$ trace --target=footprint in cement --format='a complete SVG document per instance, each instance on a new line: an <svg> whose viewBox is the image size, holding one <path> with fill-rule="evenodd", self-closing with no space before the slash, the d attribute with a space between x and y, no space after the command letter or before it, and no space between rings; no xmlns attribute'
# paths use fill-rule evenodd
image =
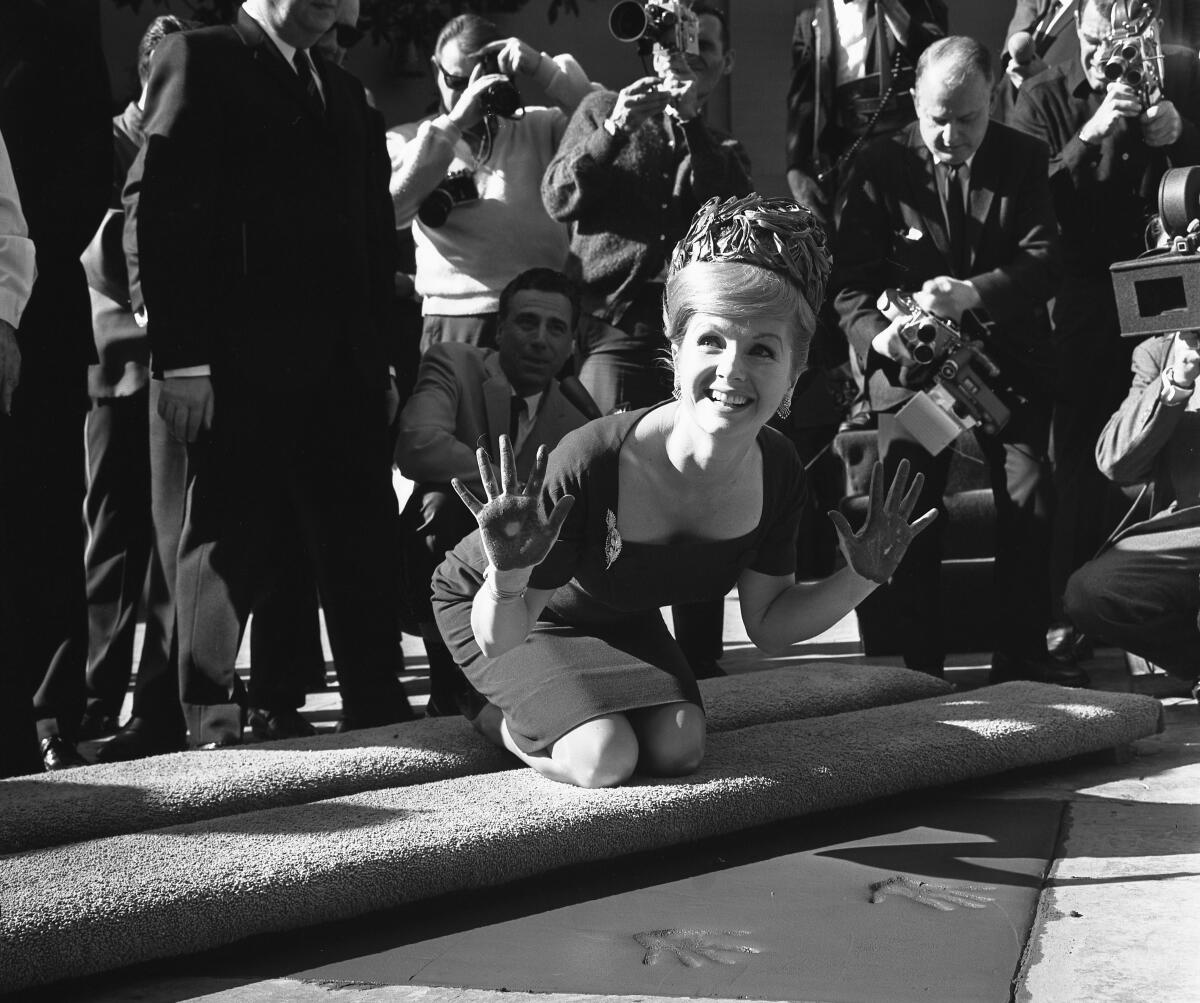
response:
<svg viewBox="0 0 1200 1003"><path fill-rule="evenodd" d="M656 930L634 934L634 940L646 950L642 964L655 965L665 957L673 955L677 962L687 967L699 967L710 962L726 965L736 964L737 959L728 955L761 953L761 948L750 943L740 942L740 938L750 937L749 931L711 931L682 929L678 930Z"/></svg>
<svg viewBox="0 0 1200 1003"><path fill-rule="evenodd" d="M996 886L965 884L951 886L916 880L903 875L895 875L869 886L871 904L879 904L888 896L907 897L923 905L942 911L951 911L959 906L974 909L986 908L987 904L994 901L993 897L977 893L995 890Z"/></svg>

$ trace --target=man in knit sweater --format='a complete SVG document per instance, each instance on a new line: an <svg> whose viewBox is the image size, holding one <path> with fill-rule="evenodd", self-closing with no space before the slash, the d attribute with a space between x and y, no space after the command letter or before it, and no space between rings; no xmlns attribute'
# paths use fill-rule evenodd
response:
<svg viewBox="0 0 1200 1003"><path fill-rule="evenodd" d="M656 45L654 55L655 76L642 77L618 92L596 91L582 99L542 183L542 198L552 218L572 224L571 265L586 286L587 308L607 325L583 334L580 350L586 357L579 376L603 412L623 402L634 406L650 405L671 393L670 373L661 363L668 347L661 328L663 278L668 257L698 208L710 197L744 195L751 190L749 161L738 141L708 126L701 114L706 100L734 64L724 15L701 2L692 7L698 18L698 53L669 53Z"/></svg>
<svg viewBox="0 0 1200 1003"><path fill-rule="evenodd" d="M440 341L458 341L495 348L496 313L501 291L514 275L536 266L561 270L568 254L567 228L548 217L540 198L540 181L565 132L569 115L592 85L571 55L549 57L516 38L502 39L495 24L477 15L465 14L448 21L438 36L432 63L442 105L438 115L389 130L387 142L392 161L391 191L398 228L411 225L416 248L416 292L422 297L424 320L421 351ZM513 120L488 113L488 92L517 74L530 77L561 107L528 107ZM478 197L455 203L440 226L417 217L422 205L446 180Z"/></svg>
<svg viewBox="0 0 1200 1003"><path fill-rule="evenodd" d="M581 330L578 348L584 359L578 376L603 413L623 404L634 407L651 405L671 394L668 345L662 330L662 295L667 259L701 205L712 196L741 196L751 190L749 161L738 141L708 126L701 115L705 102L734 63L725 16L702 1L691 5L697 18L698 52L670 54L656 44L654 54L655 75L638 79L618 93L597 90L582 100L542 184L542 196L551 217L572 224L571 267L581 279L598 322ZM698 678L721 674L717 661L722 652L722 601L673 607L674 633Z"/></svg>

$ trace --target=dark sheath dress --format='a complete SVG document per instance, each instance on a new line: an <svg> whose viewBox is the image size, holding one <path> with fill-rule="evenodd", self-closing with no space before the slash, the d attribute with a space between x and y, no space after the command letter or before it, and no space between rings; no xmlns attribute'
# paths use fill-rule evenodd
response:
<svg viewBox="0 0 1200 1003"><path fill-rule="evenodd" d="M541 750L580 724L603 715L680 701L702 704L696 680L661 616L660 607L726 596L746 567L771 576L794 573L797 525L805 494L804 471L791 443L773 429L763 428L757 439L763 455L763 510L757 528L731 540L654 544L622 542L617 532L619 452L628 434L650 408L600 418L566 435L551 455L542 499L547 513L564 493L576 499L551 554L533 570L529 587L555 591L526 641L497 659L484 658L474 638L470 621L473 598L482 584L486 560L477 531L465 538L436 570L432 583L434 617L449 649L475 689L502 710L515 743L526 753Z"/></svg>

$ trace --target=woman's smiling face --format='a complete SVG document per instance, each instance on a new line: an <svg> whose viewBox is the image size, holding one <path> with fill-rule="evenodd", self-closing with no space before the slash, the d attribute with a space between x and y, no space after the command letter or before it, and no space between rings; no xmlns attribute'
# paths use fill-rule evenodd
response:
<svg viewBox="0 0 1200 1003"><path fill-rule="evenodd" d="M672 350L681 408L694 416L695 423L710 434L733 428L746 428L754 433L769 420L794 382L791 323L783 318L764 317L752 320L735 319L699 312L689 318L682 337Z"/></svg>

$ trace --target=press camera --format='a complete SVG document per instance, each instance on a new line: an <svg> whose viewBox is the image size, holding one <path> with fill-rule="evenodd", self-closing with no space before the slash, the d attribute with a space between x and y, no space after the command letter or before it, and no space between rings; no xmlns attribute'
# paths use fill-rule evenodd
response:
<svg viewBox="0 0 1200 1003"><path fill-rule="evenodd" d="M423 199L417 211L418 219L427 226L436 229L444 225L450 213L455 206L479 199L479 194L473 174L470 170L460 170L448 174L439 185Z"/></svg>
<svg viewBox="0 0 1200 1003"><path fill-rule="evenodd" d="M1135 259L1112 264L1110 268L1122 336L1143 338L1150 335L1200 328L1200 193L1200 166L1168 169L1161 179L1158 192L1158 219L1162 244Z"/></svg>
<svg viewBox="0 0 1200 1003"><path fill-rule="evenodd" d="M932 403L955 427L955 433L978 426L986 433L997 434L1011 419L1011 412L992 387L991 382L1000 379L1000 370L979 344L964 337L958 325L921 308L910 294L888 288L880 297L878 308L890 319L905 318L898 331L915 362L934 367L933 387L921 392L926 399L921 406Z"/></svg>
<svg viewBox="0 0 1200 1003"><path fill-rule="evenodd" d="M649 52L655 43L669 52L698 53L698 19L687 4L681 0L622 0L611 9L609 17L609 31L618 40L624 42L636 42L643 53Z"/></svg>
<svg viewBox="0 0 1200 1003"><path fill-rule="evenodd" d="M1111 11L1111 32L1105 40L1105 47L1101 54L1105 78L1112 82L1122 82L1136 91L1143 105L1148 107L1160 100L1162 93L1163 69L1163 54L1159 34L1161 22L1158 18L1158 0L1117 0Z"/></svg>
<svg viewBox="0 0 1200 1003"><path fill-rule="evenodd" d="M520 94L515 85L507 78L495 81L482 91L479 96L480 104L485 115L493 115L505 118L514 118L523 104ZM493 53L485 57L481 62L483 74L501 74L497 55Z"/></svg>

